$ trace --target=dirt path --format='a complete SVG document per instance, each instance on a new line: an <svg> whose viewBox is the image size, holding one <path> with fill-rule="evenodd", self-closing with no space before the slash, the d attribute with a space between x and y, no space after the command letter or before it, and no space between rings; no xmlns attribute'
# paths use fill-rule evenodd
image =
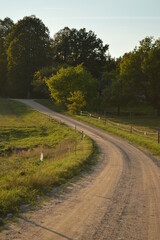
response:
<svg viewBox="0 0 160 240"><path fill-rule="evenodd" d="M55 240L64 239L99 240L103 239L108 240L160 240L160 168L154 163L153 158L130 144L126 141L120 139L109 135L101 130L92 127L78 121L54 112L30 100L21 100L25 103L39 111L58 119L65 123L71 127L75 127L75 123L79 130L83 130L89 136L96 141L102 152L101 159L91 174L85 176L79 181L72 184L68 189L67 193L54 198L42 205L40 209L22 215L17 224L12 224L8 230L3 231L0 235L1 240L10 240L14 239L21 240Z"/></svg>

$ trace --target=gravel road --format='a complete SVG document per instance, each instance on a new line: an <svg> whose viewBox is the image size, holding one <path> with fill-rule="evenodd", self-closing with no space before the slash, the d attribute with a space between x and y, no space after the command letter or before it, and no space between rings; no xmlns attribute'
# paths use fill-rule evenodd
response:
<svg viewBox="0 0 160 240"><path fill-rule="evenodd" d="M20 100L24 103L41 112L61 121L70 127L74 128L76 124L78 130L82 130L97 143L101 151L101 159L90 174L84 174L83 178L73 183L68 188L67 193L61 194L56 198L52 198L36 210L32 212L30 211L24 214L18 219L18 223L9 225L8 229L0 233L0 240L10 240L14 239L21 240L61 240L65 239L72 240L103 240L160 240L160 169L155 158L134 146L128 142L117 137L109 135L103 131L71 118L54 112L43 106L31 100Z"/></svg>

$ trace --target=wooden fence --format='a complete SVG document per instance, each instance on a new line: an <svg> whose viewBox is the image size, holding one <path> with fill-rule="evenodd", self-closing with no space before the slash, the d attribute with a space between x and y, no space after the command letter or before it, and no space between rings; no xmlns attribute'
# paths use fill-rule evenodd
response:
<svg viewBox="0 0 160 240"><path fill-rule="evenodd" d="M81 116L85 116L96 120L101 122L105 125L109 124L108 125L117 129L119 129L123 131L129 132L129 133L133 134L133 133L140 136L143 136L150 139L160 142L160 132L159 130L151 131L153 132L146 130L138 129L138 128L131 126L133 125L117 123L107 118L98 116L99 115L95 116L95 115L90 113L86 111L81 111L80 114Z"/></svg>

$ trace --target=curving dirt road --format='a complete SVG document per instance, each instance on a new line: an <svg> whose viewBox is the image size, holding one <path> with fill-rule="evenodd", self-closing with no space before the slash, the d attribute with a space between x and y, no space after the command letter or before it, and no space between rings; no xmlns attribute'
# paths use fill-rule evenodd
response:
<svg viewBox="0 0 160 240"><path fill-rule="evenodd" d="M8 230L3 231L0 235L0 240L10 240L14 239L21 240L63 240L61 239L99 240L103 239L108 240L160 240L160 169L156 163L156 159L140 150L126 141L120 139L116 137L111 136L103 131L63 115L54 112L31 100L22 100L22 102L45 114L49 115L60 120L71 127L77 126L78 130L82 130L96 142L101 150L101 161L94 167L94 171L90 175L85 174L83 178L69 186L67 193L52 199L44 204L36 211L27 213L22 215L17 224L12 224Z"/></svg>

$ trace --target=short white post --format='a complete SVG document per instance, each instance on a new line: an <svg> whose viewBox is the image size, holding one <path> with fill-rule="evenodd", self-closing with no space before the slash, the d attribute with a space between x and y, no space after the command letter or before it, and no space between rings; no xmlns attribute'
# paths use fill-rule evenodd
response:
<svg viewBox="0 0 160 240"><path fill-rule="evenodd" d="M42 175L42 168L43 156L43 151L41 151L40 159L41 163L41 177Z"/></svg>

